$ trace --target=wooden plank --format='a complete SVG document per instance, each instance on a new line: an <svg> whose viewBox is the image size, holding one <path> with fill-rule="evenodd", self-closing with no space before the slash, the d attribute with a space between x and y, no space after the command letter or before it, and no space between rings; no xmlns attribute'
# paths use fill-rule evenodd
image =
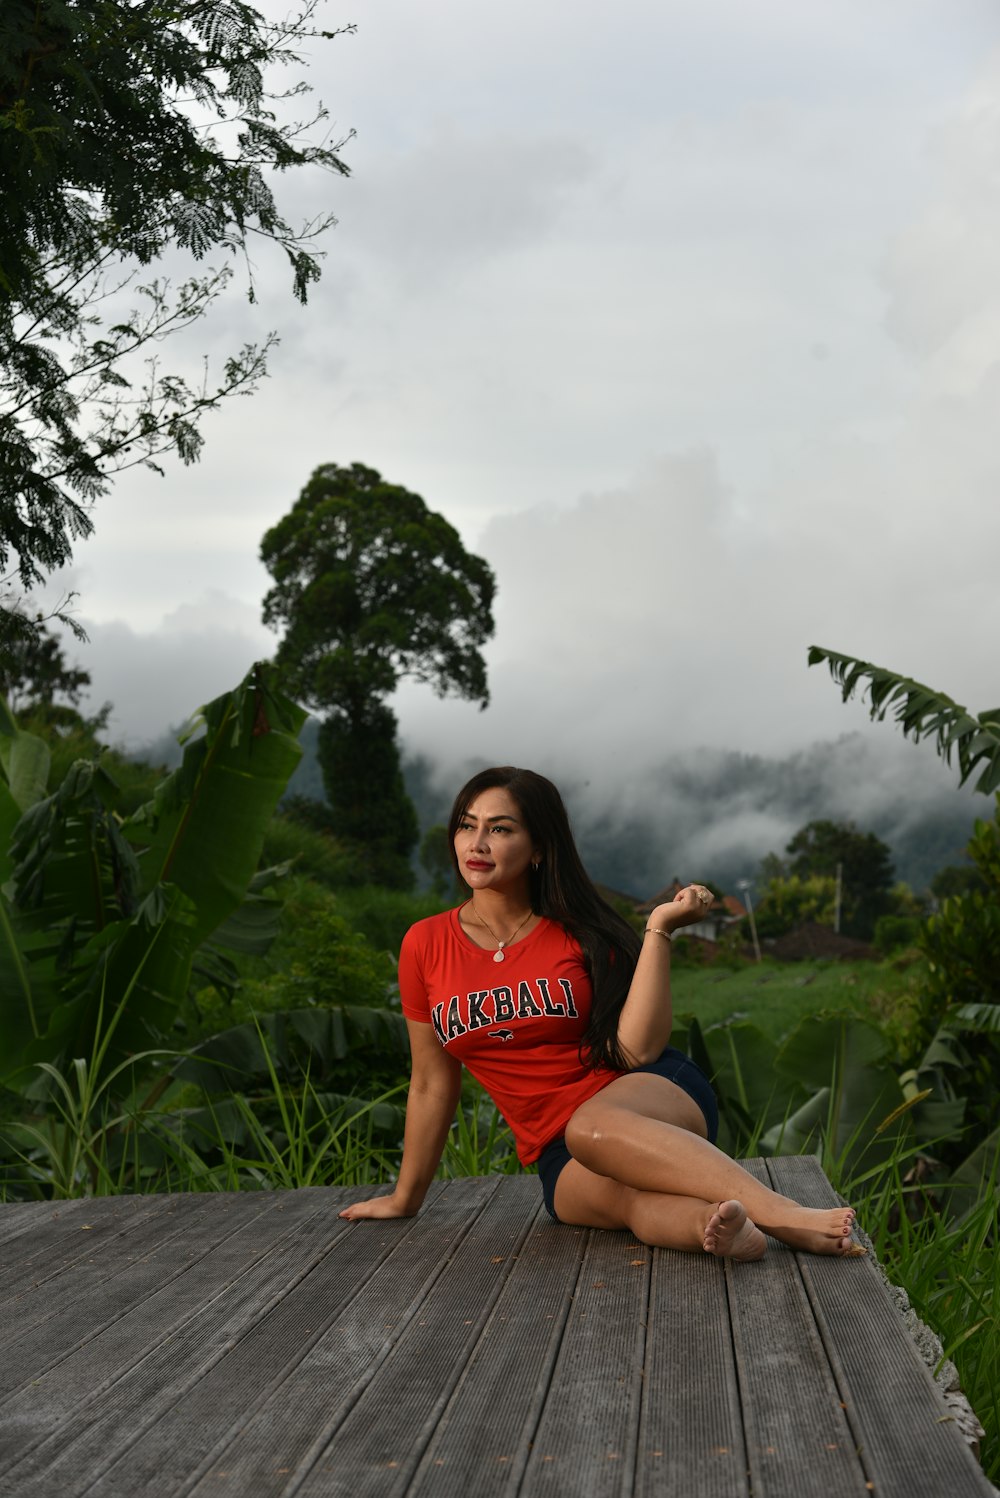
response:
<svg viewBox="0 0 1000 1498"><path fill-rule="evenodd" d="M867 1476L880 1498L943 1498L988 1498L994 1491L963 1440L884 1287L874 1264L865 1259L845 1262L818 1256L799 1255L801 1273ZM774 1188L810 1206L833 1206L838 1200L817 1162L809 1157L787 1157L767 1162Z"/></svg>
<svg viewBox="0 0 1000 1498"><path fill-rule="evenodd" d="M48 1247L59 1241L75 1222L86 1218L89 1201L79 1198L62 1202L3 1203L0 1208L0 1263L16 1262L36 1244ZM128 1201L142 1201L140 1197Z"/></svg>
<svg viewBox="0 0 1000 1498"><path fill-rule="evenodd" d="M97 1342L90 1367L103 1378L113 1376L114 1364L107 1361L117 1323L125 1323L125 1336L145 1335L143 1320L129 1320L149 1297L159 1297L150 1315L156 1320L165 1315L165 1292L232 1234L240 1232L267 1210L283 1210L280 1197L256 1193L224 1202L212 1196L194 1196L168 1216L175 1226L156 1241L158 1219L152 1219L141 1239L148 1252L132 1255L123 1240L104 1241L92 1259L73 1265L70 1272L30 1295L22 1295L12 1306L10 1339L5 1342L0 1368L0 1394L5 1398L45 1377L47 1390L56 1388L53 1371L71 1351L80 1357L90 1342Z"/></svg>
<svg viewBox="0 0 1000 1498"><path fill-rule="evenodd" d="M301 1248L295 1241L298 1216L317 1216L315 1204L299 1194L249 1193L231 1198L219 1222L225 1236L200 1255L186 1271L150 1295L78 1351L72 1350L27 1387L3 1402L5 1436L0 1440L1 1492L22 1495L68 1492L81 1468L92 1477L103 1469L118 1443L131 1444L165 1400L173 1401L173 1384L187 1382L224 1350L229 1340L300 1272Z"/></svg>
<svg viewBox="0 0 1000 1498"><path fill-rule="evenodd" d="M631 1492L634 1478L653 1252L625 1232L593 1232L588 1237L581 1269L544 1409L526 1467L523 1491L535 1498L606 1498Z"/></svg>
<svg viewBox="0 0 1000 1498"><path fill-rule="evenodd" d="M741 1400L733 1357L725 1267L712 1257L658 1251L654 1254L635 1490L636 1498L661 1498L667 1494L683 1494L685 1498L742 1498L749 1493Z"/></svg>
<svg viewBox="0 0 1000 1498"><path fill-rule="evenodd" d="M43 1285L92 1257L105 1238L114 1238L153 1216L162 1215L170 1198L119 1198L104 1199L114 1204L113 1210L102 1210L96 1213L79 1210L75 1214L60 1213L56 1216L36 1210L34 1226L0 1246L0 1272L5 1291L12 1296Z"/></svg>
<svg viewBox="0 0 1000 1498"><path fill-rule="evenodd" d="M797 1255L771 1239L765 1257L754 1264L726 1264L734 1354L741 1393L748 1465L754 1498L827 1498L830 1493L864 1493L866 1475L858 1460L853 1437L802 1280ZM848 1289L863 1260L842 1260L836 1266ZM758 1179L769 1181L762 1161L743 1162Z"/></svg>
<svg viewBox="0 0 1000 1498"><path fill-rule="evenodd" d="M311 1193L320 1208L307 1225L314 1256L309 1261L310 1242L300 1241L298 1257L301 1273L286 1294L184 1387L173 1387L134 1446L123 1446L91 1490L95 1498L185 1491L237 1438L308 1353L351 1304L382 1265L414 1228L413 1222L369 1225L367 1236L336 1216L339 1208L362 1192L325 1189Z"/></svg>
<svg viewBox="0 0 1000 1498"><path fill-rule="evenodd" d="M83 1201L56 1203L49 1201L32 1201L28 1202L0 1202L0 1254L2 1254L8 1242L25 1233L37 1232L41 1225L51 1220L57 1221L70 1210L83 1210Z"/></svg>
<svg viewBox="0 0 1000 1498"><path fill-rule="evenodd" d="M772 1243L762 1264L726 1266L705 1256L645 1250L627 1234L591 1233L554 1224L540 1211L537 1181L521 1177L438 1184L418 1219L347 1224L335 1212L363 1189L205 1197L116 1199L60 1205L13 1203L16 1231L4 1233L0 1204L0 1250L16 1267L21 1292L0 1326L0 1493L6 1498L207 1498L208 1493L258 1498L619 1498L681 1493L688 1498L778 1498L875 1492L896 1498L985 1498L992 1490L953 1425L872 1264L793 1254ZM768 1162L776 1188L818 1206L835 1200L817 1165L809 1159Z"/></svg>
<svg viewBox="0 0 1000 1498"><path fill-rule="evenodd" d="M407 1491L408 1498L449 1498L453 1495L475 1493L476 1498L505 1498L518 1492L545 1401L567 1318L571 1309L588 1236L585 1230L558 1226L545 1214L537 1181L532 1178L525 1209L531 1227L470 1356L438 1421Z"/></svg>
<svg viewBox="0 0 1000 1498"><path fill-rule="evenodd" d="M98 1332L144 1294L142 1270L129 1274L126 1288L119 1277L122 1268L143 1261L150 1266L145 1278L149 1288L156 1289L173 1274L182 1272L197 1253L192 1244L206 1218L221 1233L220 1212L209 1196L191 1196L185 1199L163 1197L161 1206L146 1213L90 1212L86 1223L76 1219L72 1244L64 1249L33 1253L27 1261L32 1280L19 1275L5 1291L5 1314L0 1333L0 1393L17 1386L10 1376L14 1365L44 1367L27 1348L32 1333L42 1349L56 1342L64 1346ZM59 1315L69 1319L45 1333L37 1329ZM181 1268L171 1268L176 1259Z"/></svg>
<svg viewBox="0 0 1000 1498"><path fill-rule="evenodd" d="M484 1200L454 1246L446 1268L427 1287L395 1341L378 1375L321 1443L314 1464L294 1490L304 1498L316 1495L396 1494L408 1491L411 1479L517 1261L541 1197L537 1180L520 1180Z"/></svg>
<svg viewBox="0 0 1000 1498"><path fill-rule="evenodd" d="M417 1219L354 1223L348 1239L358 1252L376 1261L384 1244L391 1248L357 1290L324 1324L320 1334L246 1421L237 1422L218 1444L209 1461L200 1465L184 1492L199 1496L230 1493L264 1498L300 1488L332 1441L353 1460L351 1443L341 1435L355 1407L381 1379L399 1341L416 1318L423 1319L422 1304L440 1280L448 1283L456 1253L482 1207L497 1193L500 1178L451 1181ZM393 1449L386 1461L394 1459L395 1408L377 1395L366 1406L366 1419ZM376 1492L383 1493L393 1470L387 1466L378 1471ZM338 1491L332 1477L324 1491ZM361 1439L365 1432L355 1426L354 1437Z"/></svg>

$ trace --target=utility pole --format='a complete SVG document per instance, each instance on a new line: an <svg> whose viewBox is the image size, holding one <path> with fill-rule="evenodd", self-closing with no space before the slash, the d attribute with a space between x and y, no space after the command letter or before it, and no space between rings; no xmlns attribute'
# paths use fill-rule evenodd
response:
<svg viewBox="0 0 1000 1498"><path fill-rule="evenodd" d="M750 895L750 881L743 880L738 882L738 886L743 893L747 909L756 961L760 963L762 959L757 933L752 901Z"/></svg>

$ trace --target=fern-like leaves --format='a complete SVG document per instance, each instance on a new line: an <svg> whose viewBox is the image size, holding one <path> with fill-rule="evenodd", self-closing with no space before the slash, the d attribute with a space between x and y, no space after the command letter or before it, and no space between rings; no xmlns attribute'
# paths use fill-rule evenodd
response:
<svg viewBox="0 0 1000 1498"><path fill-rule="evenodd" d="M933 735L938 753L950 764L954 753L963 785L979 769L974 789L988 795L1000 789L1000 707L975 715L949 697L918 682L871 663L812 645L808 653L809 666L826 663L846 702L859 686L867 685L871 719L882 721L890 710L906 736L916 740Z"/></svg>

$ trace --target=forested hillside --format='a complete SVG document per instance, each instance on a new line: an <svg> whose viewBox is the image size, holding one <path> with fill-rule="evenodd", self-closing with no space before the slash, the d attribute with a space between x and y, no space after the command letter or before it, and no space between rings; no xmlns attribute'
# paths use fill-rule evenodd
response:
<svg viewBox="0 0 1000 1498"><path fill-rule="evenodd" d="M779 759L714 750L682 764L671 762L618 792L620 804L602 803L598 793L562 774L557 763L544 767L564 790L590 872L602 884L643 897L677 877L705 877L729 890L754 874L765 855L780 851L796 829L816 819L851 821L885 841L892 852L896 878L920 893L942 867L960 862L982 802L971 791L958 789L946 773L934 781L935 761L917 754L912 770L928 775L915 795L912 780L887 774L888 764L862 735L852 734ZM404 777L423 831L447 818L452 787L481 766L471 759L450 772L426 757L404 754ZM316 723L311 719L302 731L303 758L290 783L288 793L322 800L322 779L316 758Z"/></svg>

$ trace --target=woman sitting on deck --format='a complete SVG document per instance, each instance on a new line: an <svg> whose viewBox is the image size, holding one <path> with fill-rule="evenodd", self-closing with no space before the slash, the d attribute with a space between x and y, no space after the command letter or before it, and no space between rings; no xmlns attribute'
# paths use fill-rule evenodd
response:
<svg viewBox="0 0 1000 1498"><path fill-rule="evenodd" d="M697 883L653 910L641 939L600 896L583 868L559 791L533 771L504 767L480 772L458 794L448 826L456 867L472 894L460 907L415 923L403 940L399 968L401 997L410 1037L412 1064L401 1169L392 1193L354 1204L339 1215L351 1219L409 1216L418 1211L438 1165L458 1103L462 1064L481 1082L512 1129L521 1163L537 1161L546 1208L557 1221L578 1226L630 1230L644 1243L742 1260L758 1259L766 1249L765 1233L801 1250L842 1256L865 1251L851 1240L852 1208L808 1209L766 1187L714 1146L718 1114L710 1083L691 1060L671 1046L670 941L673 932L702 918L713 896Z"/></svg>

